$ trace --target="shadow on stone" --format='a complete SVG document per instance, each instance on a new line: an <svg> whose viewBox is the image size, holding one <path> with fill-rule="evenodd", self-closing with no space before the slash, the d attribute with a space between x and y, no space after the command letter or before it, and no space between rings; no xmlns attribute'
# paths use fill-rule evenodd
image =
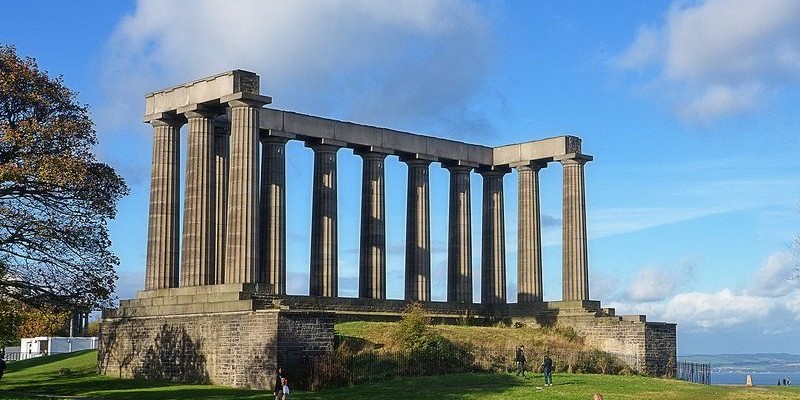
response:
<svg viewBox="0 0 800 400"><path fill-rule="evenodd" d="M165 323L161 327L159 332L156 336L154 344L147 349L143 357L141 366L135 368L133 374L134 378L177 381L191 383L208 383L209 379L206 367L206 360L201 351L202 341L193 341L183 327L173 327Z"/></svg>

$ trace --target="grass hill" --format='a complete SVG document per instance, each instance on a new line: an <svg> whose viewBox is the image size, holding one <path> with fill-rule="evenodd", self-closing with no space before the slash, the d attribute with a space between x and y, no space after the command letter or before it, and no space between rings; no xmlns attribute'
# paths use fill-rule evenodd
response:
<svg viewBox="0 0 800 400"><path fill-rule="evenodd" d="M406 398L425 400L441 399L536 400L540 399L563 400L589 400L595 392L601 392L606 399L713 400L751 399L756 400L787 400L800 398L800 387L729 387L697 385L674 380L632 376L617 376L582 374L554 374L554 387L542 388L540 374L526 380L509 374L468 374L458 374L397 379L354 387L312 392L292 392L291 400L363 400L396 400ZM0 382L0 399L35 399L46 393L51 400L73 396L115 399L260 399L271 398L271 394L264 391L236 389L207 385L185 385L163 382L119 379L96 375L96 351L87 351L9 363L5 377ZM62 373L63 368L69 368L69 373Z"/></svg>

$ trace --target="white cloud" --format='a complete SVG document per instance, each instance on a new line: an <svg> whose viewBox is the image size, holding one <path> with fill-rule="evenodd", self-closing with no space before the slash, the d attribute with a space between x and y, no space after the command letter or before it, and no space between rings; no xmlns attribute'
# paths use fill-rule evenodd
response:
<svg viewBox="0 0 800 400"><path fill-rule="evenodd" d="M797 256L793 253L789 251L781 251L773 254L763 261L760 267L753 275L753 285L752 294L769 297L781 297L787 295L798 287L797 282L790 280L797 261Z"/></svg>
<svg viewBox="0 0 800 400"><path fill-rule="evenodd" d="M303 112L356 119L360 122L401 125L429 123L430 128L454 132L457 119L485 129L488 124L481 113L471 106L485 86L491 59L492 30L488 13L469 0L410 1L377 2L362 0L340 0L321 2L304 0L288 2L251 0L236 1L204 0L188 3L140 0L134 13L123 20L109 42L105 70L115 115L142 115L141 100L145 92L235 68L248 69L260 74L262 93L273 96L276 107L294 109Z"/></svg>
<svg viewBox="0 0 800 400"><path fill-rule="evenodd" d="M689 326L697 326L703 328L713 328L734 326L748 321L766 316L772 310L774 303L771 299L744 294L736 293L726 288L714 293L707 293L695 292L678 294L667 303L663 315L666 320L673 321Z"/></svg>
<svg viewBox="0 0 800 400"><path fill-rule="evenodd" d="M660 95L668 88L671 93L679 116L690 121L703 123L719 118L753 111L768 91L787 83L796 83L800 78L800 2L789 0L766 0L755 2L748 0L711 0L700 2L682 2L672 7L663 26L659 28L641 27L631 45L613 63L620 69L641 69L644 65L658 64L656 86Z"/></svg>
<svg viewBox="0 0 800 400"><path fill-rule="evenodd" d="M662 300L671 295L677 286L676 277L668 273L655 268L643 268L638 271L626 294L628 298L634 301L643 301L648 302Z"/></svg>
<svg viewBox="0 0 800 400"><path fill-rule="evenodd" d="M791 313L796 321L800 321L800 292L798 292L788 298L788 300L785 304L785 308Z"/></svg>

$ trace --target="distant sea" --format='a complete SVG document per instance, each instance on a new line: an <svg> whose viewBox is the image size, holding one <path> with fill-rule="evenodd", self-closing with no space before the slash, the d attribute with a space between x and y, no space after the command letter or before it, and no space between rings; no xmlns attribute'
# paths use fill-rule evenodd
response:
<svg viewBox="0 0 800 400"><path fill-rule="evenodd" d="M800 385L800 372L760 372L758 373L750 373L754 385L761 386L775 386L781 379L781 385L784 378L791 379L792 385L796 386ZM748 373L738 372L712 372L711 377L711 383L715 385L745 385Z"/></svg>

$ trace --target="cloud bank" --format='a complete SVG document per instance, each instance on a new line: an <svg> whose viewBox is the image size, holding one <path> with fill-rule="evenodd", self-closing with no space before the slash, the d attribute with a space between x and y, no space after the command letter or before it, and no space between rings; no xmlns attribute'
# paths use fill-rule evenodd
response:
<svg viewBox="0 0 800 400"><path fill-rule="evenodd" d="M272 96L276 107L401 128L419 127L457 135L467 132L484 132L491 127L483 114L474 107L480 92L485 88L490 65L493 37L490 14L470 0L410 1L377 2L361 0L338 0L322 2L303 0L288 2L247 0L243 1L202 0L190 3L139 0L134 13L123 20L109 41L105 72L115 115L141 115L141 102L128 99L141 99L144 93L162 87L237 68L255 71L261 76L262 93Z"/></svg>
<svg viewBox="0 0 800 400"><path fill-rule="evenodd" d="M633 42L615 60L615 66L623 70L656 74L651 85L671 97L677 115L689 122L706 123L724 117L755 111L768 96L782 86L800 82L800 2L789 0L766 0L755 2L747 0L711 0L699 2L678 2L672 6L661 27L646 26L640 27Z"/></svg>

